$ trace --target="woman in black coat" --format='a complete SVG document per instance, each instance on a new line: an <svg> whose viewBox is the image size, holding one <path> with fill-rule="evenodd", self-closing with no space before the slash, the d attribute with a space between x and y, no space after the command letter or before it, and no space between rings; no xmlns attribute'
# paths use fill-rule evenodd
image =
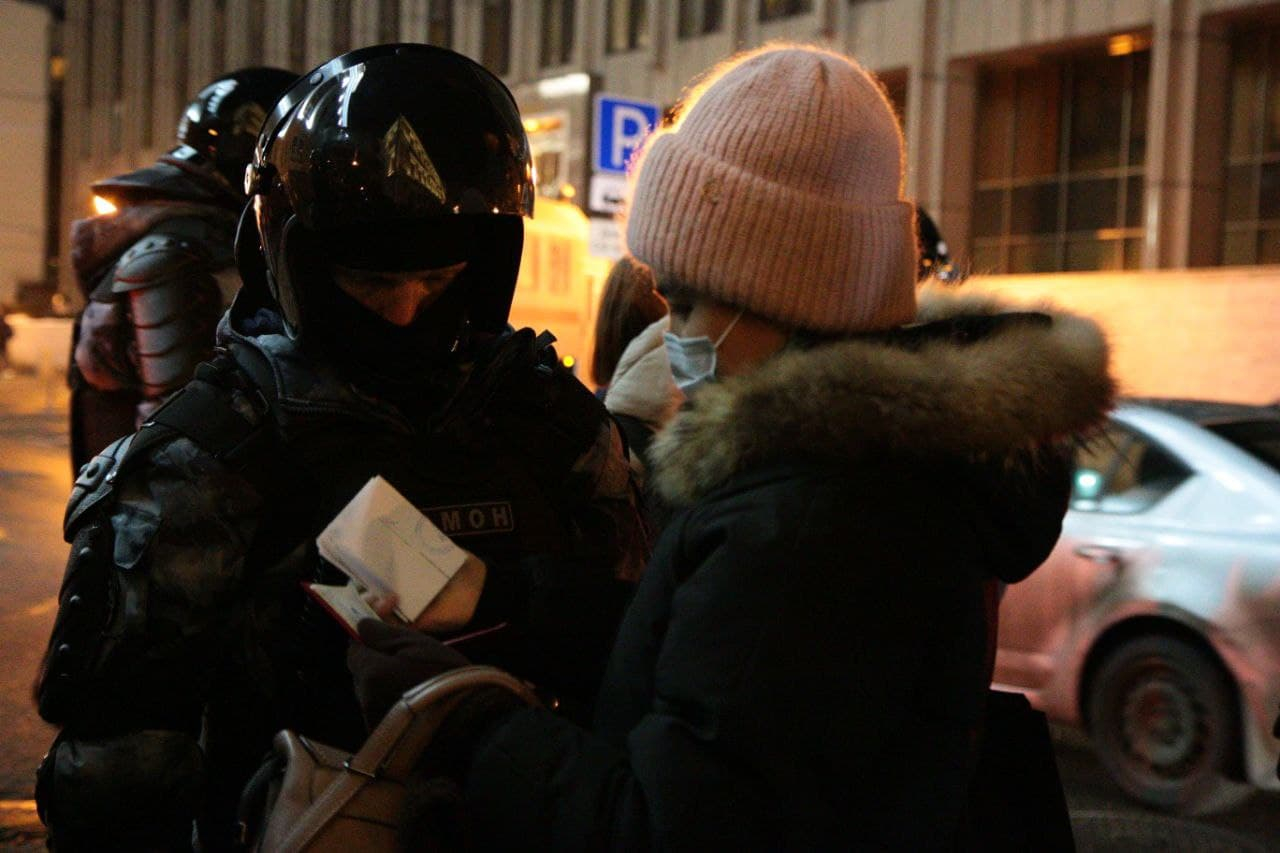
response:
<svg viewBox="0 0 1280 853"><path fill-rule="evenodd" d="M1012 312L988 299L916 294L913 208L899 198L904 157L893 113L873 80L850 59L816 48L770 47L733 60L695 92L678 125L647 145L633 196L627 243L655 272L672 309L667 348L675 381L690 399L651 447L653 486L680 513L667 525L620 628L589 731L544 710L518 709L498 696L481 694L451 716L434 749L428 772L456 784L467 841L483 849L715 849L946 848L958 842L990 678L998 584L1023 579L1045 558L1057 538L1067 496L1063 443L1099 425L1114 395L1105 340L1095 324L1066 314ZM386 679L386 630L366 625L369 641L350 659L359 684ZM441 829L429 819L407 842Z"/></svg>

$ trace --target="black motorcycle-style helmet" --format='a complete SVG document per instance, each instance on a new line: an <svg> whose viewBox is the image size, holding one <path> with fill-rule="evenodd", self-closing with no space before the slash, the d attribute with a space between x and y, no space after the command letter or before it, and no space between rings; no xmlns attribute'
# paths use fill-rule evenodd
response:
<svg viewBox="0 0 1280 853"><path fill-rule="evenodd" d="M279 68L258 67L238 70L220 77L202 89L184 110L177 127L177 146L167 154L172 159L209 164L224 178L236 194L242 190L245 165L251 161L259 133L267 116L279 98L298 78L295 73Z"/></svg>
<svg viewBox="0 0 1280 853"><path fill-rule="evenodd" d="M917 236L919 247L917 281L923 281L928 278L934 278L943 282L953 282L957 277L949 252L948 246L936 224L923 208L917 205Z"/></svg>
<svg viewBox="0 0 1280 853"><path fill-rule="evenodd" d="M530 149L514 99L500 80L476 62L446 49L416 44L391 44L358 49L331 60L303 77L281 98L264 125L244 186L250 198L237 240L237 255L246 284L261 279L281 312L288 335L311 338L310 325L332 324L333 282L327 270L333 263L364 270L412 270L441 268L466 260L467 268L450 287L450 306L432 307L428 313L449 314L448 324L496 334L506 327L523 243L523 216L532 216L534 188Z"/></svg>

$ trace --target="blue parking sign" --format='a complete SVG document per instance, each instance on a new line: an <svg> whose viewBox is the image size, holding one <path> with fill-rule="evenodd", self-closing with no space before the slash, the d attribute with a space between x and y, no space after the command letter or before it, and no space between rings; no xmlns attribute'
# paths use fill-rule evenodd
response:
<svg viewBox="0 0 1280 853"><path fill-rule="evenodd" d="M593 166L596 171L624 173L628 162L635 150L639 148L650 131L658 124L660 109L658 104L599 93L595 98Z"/></svg>

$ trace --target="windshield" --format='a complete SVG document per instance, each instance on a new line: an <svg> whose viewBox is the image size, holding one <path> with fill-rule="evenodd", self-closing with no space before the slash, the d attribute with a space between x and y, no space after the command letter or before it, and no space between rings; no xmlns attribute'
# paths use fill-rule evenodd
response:
<svg viewBox="0 0 1280 853"><path fill-rule="evenodd" d="M1249 453L1280 473L1280 420L1261 420L1257 421L1233 422L1208 425L1209 430Z"/></svg>

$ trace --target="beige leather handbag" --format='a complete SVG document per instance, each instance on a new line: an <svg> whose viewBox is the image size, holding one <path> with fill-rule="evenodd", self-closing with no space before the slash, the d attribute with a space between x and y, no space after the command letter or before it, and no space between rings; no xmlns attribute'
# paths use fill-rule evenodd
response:
<svg viewBox="0 0 1280 853"><path fill-rule="evenodd" d="M527 685L505 672L491 667L471 666L449 671L406 692L354 755L313 741L288 730L278 733L273 743L274 759L251 780L241 805L241 829L245 846L255 851L302 851L346 853L396 850L396 831L408 778L442 721L468 691L481 687L504 687L530 705L539 703Z"/></svg>

